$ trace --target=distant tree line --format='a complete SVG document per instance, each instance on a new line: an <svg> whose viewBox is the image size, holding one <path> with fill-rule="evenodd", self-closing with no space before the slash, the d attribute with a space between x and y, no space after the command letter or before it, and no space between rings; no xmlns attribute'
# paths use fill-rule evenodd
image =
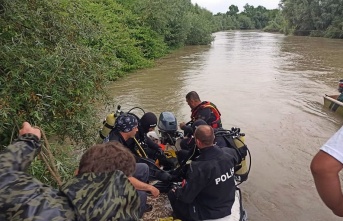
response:
<svg viewBox="0 0 343 221"><path fill-rule="evenodd" d="M256 29L262 29L269 32L280 32L285 34L306 35L318 37L343 38L343 0L281 0L278 9L269 10L262 6L255 7L248 4L244 5L244 9L241 13L236 5L231 5L226 13L219 13L215 15L214 14L216 30L228 30L239 29L243 30Z"/></svg>
<svg viewBox="0 0 343 221"><path fill-rule="evenodd" d="M219 32L219 30L228 30L239 29L244 30L259 29L263 29L267 27L271 21L275 20L278 15L280 11L277 9L269 10L262 6L255 7L251 5L245 4L243 12L239 12L238 6L234 5L229 6L227 13L218 13L214 15L216 23L216 28ZM278 31L277 29L272 31Z"/></svg>

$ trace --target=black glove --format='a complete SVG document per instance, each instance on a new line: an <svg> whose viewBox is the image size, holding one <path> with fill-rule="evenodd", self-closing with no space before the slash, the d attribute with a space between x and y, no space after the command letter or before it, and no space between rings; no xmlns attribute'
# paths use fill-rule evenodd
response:
<svg viewBox="0 0 343 221"><path fill-rule="evenodd" d="M188 138L192 137L193 133L193 130L191 126L186 126L183 128L185 137L190 137Z"/></svg>
<svg viewBox="0 0 343 221"><path fill-rule="evenodd" d="M166 157L164 151L160 148L156 150L156 154L159 156L162 156Z"/></svg>

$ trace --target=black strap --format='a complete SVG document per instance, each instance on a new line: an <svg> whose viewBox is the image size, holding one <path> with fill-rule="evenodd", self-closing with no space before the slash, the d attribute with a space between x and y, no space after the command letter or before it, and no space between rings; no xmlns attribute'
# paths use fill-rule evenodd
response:
<svg viewBox="0 0 343 221"><path fill-rule="evenodd" d="M233 137L229 136L230 137L226 136L223 136L225 141L226 141L227 145L231 145L229 147L230 149L230 147L236 150L239 157L240 157L240 161L244 160L246 155L247 155L247 146L244 144L245 143L238 138L237 139L242 142L243 146L239 148L238 148L233 139Z"/></svg>
<svg viewBox="0 0 343 221"><path fill-rule="evenodd" d="M107 127L109 129L114 129L114 126L110 125L106 122L105 121L104 126Z"/></svg>

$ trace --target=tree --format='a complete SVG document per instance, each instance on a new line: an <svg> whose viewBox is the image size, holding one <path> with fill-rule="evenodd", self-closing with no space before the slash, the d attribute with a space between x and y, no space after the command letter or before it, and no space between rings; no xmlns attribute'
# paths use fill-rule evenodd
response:
<svg viewBox="0 0 343 221"><path fill-rule="evenodd" d="M243 14L240 14L238 17L239 28L244 30L253 29L254 29L254 25L250 18L247 16Z"/></svg>
<svg viewBox="0 0 343 221"><path fill-rule="evenodd" d="M294 30L294 34L301 35L309 35L335 37L342 38L339 36L342 36L340 26L342 20L343 14L343 4L342 0L281 0L281 6L283 14L287 22L287 28Z"/></svg>
<svg viewBox="0 0 343 221"><path fill-rule="evenodd" d="M235 5L230 5L229 7L229 11L226 12L227 15L232 16L236 16L238 14L239 10L237 6Z"/></svg>

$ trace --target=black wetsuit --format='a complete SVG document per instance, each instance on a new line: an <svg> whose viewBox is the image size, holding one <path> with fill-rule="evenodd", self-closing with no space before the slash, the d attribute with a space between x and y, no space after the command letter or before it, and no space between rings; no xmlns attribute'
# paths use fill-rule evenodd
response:
<svg viewBox="0 0 343 221"><path fill-rule="evenodd" d="M183 139L180 144L181 148L181 149L177 154L178 160L180 164L181 165L182 165L188 160L192 160L199 155L198 149L196 148L195 143L194 137L189 137ZM216 146L223 147L231 147L225 140L223 136L219 135L217 136L216 134L215 138L214 143ZM217 131L222 130L222 128L217 128L219 129L214 129L215 135Z"/></svg>
<svg viewBox="0 0 343 221"><path fill-rule="evenodd" d="M168 196L176 216L182 220L194 220L215 219L222 218L231 214L231 208L235 199L235 190L234 171L235 165L239 164L241 159L233 148L221 148L213 146L200 150L200 154L189 166L186 177L184 186L177 189L169 192Z"/></svg>

